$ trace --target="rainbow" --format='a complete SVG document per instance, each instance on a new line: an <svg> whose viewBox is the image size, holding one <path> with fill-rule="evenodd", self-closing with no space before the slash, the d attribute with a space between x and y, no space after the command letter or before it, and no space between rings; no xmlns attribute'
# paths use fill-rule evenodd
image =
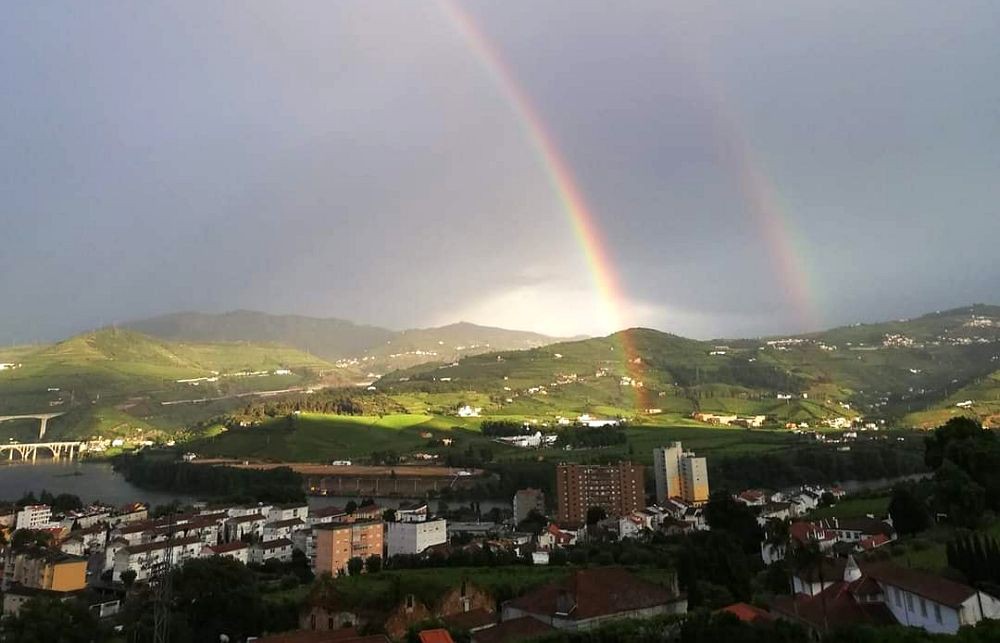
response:
<svg viewBox="0 0 1000 643"><path fill-rule="evenodd" d="M725 93L701 65L702 56L694 56L690 63L714 121L714 129L723 147L726 158L733 166L741 194L749 215L753 218L767 247L773 270L794 312L799 326L808 330L821 327L821 316L815 299L820 290L812 285L804 244L797 239L795 225L781 201L774 183L762 169L764 165L751 147ZM538 112L508 65L471 16L454 0L439 0L441 8L492 77L521 123L569 217L603 306L605 326L616 330L626 328L624 311L628 301L601 237L596 221L575 181L568 164L562 157ZM637 356L633 346L627 349L632 362Z"/></svg>
<svg viewBox="0 0 1000 643"><path fill-rule="evenodd" d="M634 343L633 332L628 331L624 313L628 305L628 300L605 243L603 242L597 221L574 177L569 164L562 156L542 117L515 76L513 71L473 18L453 0L440 0L439 6L495 82L521 125L570 221L572 229L584 256L594 286L602 304L603 326L614 331L620 331L616 335L626 370L634 385L630 387L635 391L635 409L640 412L648 407L644 393L642 360Z"/></svg>

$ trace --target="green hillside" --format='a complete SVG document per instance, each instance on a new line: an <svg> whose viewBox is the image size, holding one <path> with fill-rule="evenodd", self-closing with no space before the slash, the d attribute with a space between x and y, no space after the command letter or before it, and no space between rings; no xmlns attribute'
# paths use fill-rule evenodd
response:
<svg viewBox="0 0 1000 643"><path fill-rule="evenodd" d="M197 342L237 342L276 343L294 347L329 360L361 354L372 346L377 346L393 337L395 331L333 318L324 319L295 315L274 315L253 311L235 311L219 314L211 314L191 312L175 313L129 323L128 327L148 335L170 340L181 340Z"/></svg>
<svg viewBox="0 0 1000 643"><path fill-rule="evenodd" d="M1000 350L1000 307L974 306L903 321L847 327L809 335L758 339L697 341L646 329L632 329L601 338L555 344L527 351L486 353L451 363L426 364L388 374L377 385L388 394L420 394L454 398L464 391L490 395L487 412L541 417L579 413L632 416L642 422L650 409L677 418L697 412L768 416L773 423L791 422L813 424L827 418L863 416L895 422L915 411L935 408L956 395L955 391L978 382L989 388ZM989 391L961 393L984 402L993 398ZM638 389L629 378L643 382Z"/></svg>
<svg viewBox="0 0 1000 643"><path fill-rule="evenodd" d="M105 329L79 335L58 343L17 352L17 368L0 371L0 414L65 413L50 424L51 436L90 435L112 426L146 431L175 430L204 417L202 411L221 406L219 402L255 391L296 388L321 378L341 386L351 380L351 373L338 371L333 365L304 352L282 346L241 343L211 344L174 343L152 338L130 330ZM7 436L23 439L23 431L13 434L14 425L0 424L0 440ZM223 398L215 402L198 402L198 411L192 414L183 400ZM286 374L274 373L280 370L291 371Z"/></svg>

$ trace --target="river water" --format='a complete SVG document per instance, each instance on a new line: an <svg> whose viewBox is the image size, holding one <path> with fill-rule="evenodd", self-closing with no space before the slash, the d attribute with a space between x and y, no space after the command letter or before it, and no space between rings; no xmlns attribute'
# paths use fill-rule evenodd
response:
<svg viewBox="0 0 1000 643"><path fill-rule="evenodd" d="M67 493L79 496L83 502L99 501L103 503L117 506L137 501L151 505L168 504L176 500L186 505L198 499L187 495L144 490L128 482L106 462L64 460L30 463L0 464L0 501L15 501L30 491L37 495L44 489L54 494ZM313 496L308 499L310 507L343 506L350 501L360 502L361 497ZM496 507L509 511L512 503L495 500L484 500L479 503L484 514ZM386 508L397 508L402 503L416 499L394 498L374 498L379 505ZM452 509L470 503L451 500L448 504ZM431 511L438 509L438 500L429 500Z"/></svg>

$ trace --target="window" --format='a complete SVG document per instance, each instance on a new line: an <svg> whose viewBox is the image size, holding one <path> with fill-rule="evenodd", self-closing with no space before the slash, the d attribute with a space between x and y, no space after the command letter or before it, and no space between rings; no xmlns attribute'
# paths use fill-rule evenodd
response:
<svg viewBox="0 0 1000 643"><path fill-rule="evenodd" d="M921 615L926 618L928 616L927 605L925 599L921 597L919 600L920 600L920 605Z"/></svg>
<svg viewBox="0 0 1000 643"><path fill-rule="evenodd" d="M897 606L902 606L902 602L901 595L899 589L894 587L893 590L894 594L895 602Z"/></svg>
<svg viewBox="0 0 1000 643"><path fill-rule="evenodd" d="M938 624L942 623L943 621L942 615L941 608L939 604L934 604L935 619Z"/></svg>
<svg viewBox="0 0 1000 643"><path fill-rule="evenodd" d="M906 607L907 611L912 611L914 610L913 603L913 598L911 594L907 593L905 596L906 602Z"/></svg>
<svg viewBox="0 0 1000 643"><path fill-rule="evenodd" d="M331 615L330 617L328 617L327 629L329 630L333 630L334 628L334 619Z"/></svg>

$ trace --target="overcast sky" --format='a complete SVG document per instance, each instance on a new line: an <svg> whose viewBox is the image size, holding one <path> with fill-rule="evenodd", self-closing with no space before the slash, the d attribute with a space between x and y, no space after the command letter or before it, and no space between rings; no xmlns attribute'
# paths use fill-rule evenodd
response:
<svg viewBox="0 0 1000 643"><path fill-rule="evenodd" d="M483 62L435 2L373 0L298 2L15 2L4 5L0 39L0 342L55 339L86 328L178 310L222 311L240 308L336 317L400 328L463 320L563 334L609 332L588 264L519 117ZM588 201L623 289L622 320L695 337L754 335L913 315L974 302L1000 303L1000 2L899 1L638 2L505 0L459 3L494 44L536 108ZM756 189L774 197L764 213L749 195Z"/></svg>

